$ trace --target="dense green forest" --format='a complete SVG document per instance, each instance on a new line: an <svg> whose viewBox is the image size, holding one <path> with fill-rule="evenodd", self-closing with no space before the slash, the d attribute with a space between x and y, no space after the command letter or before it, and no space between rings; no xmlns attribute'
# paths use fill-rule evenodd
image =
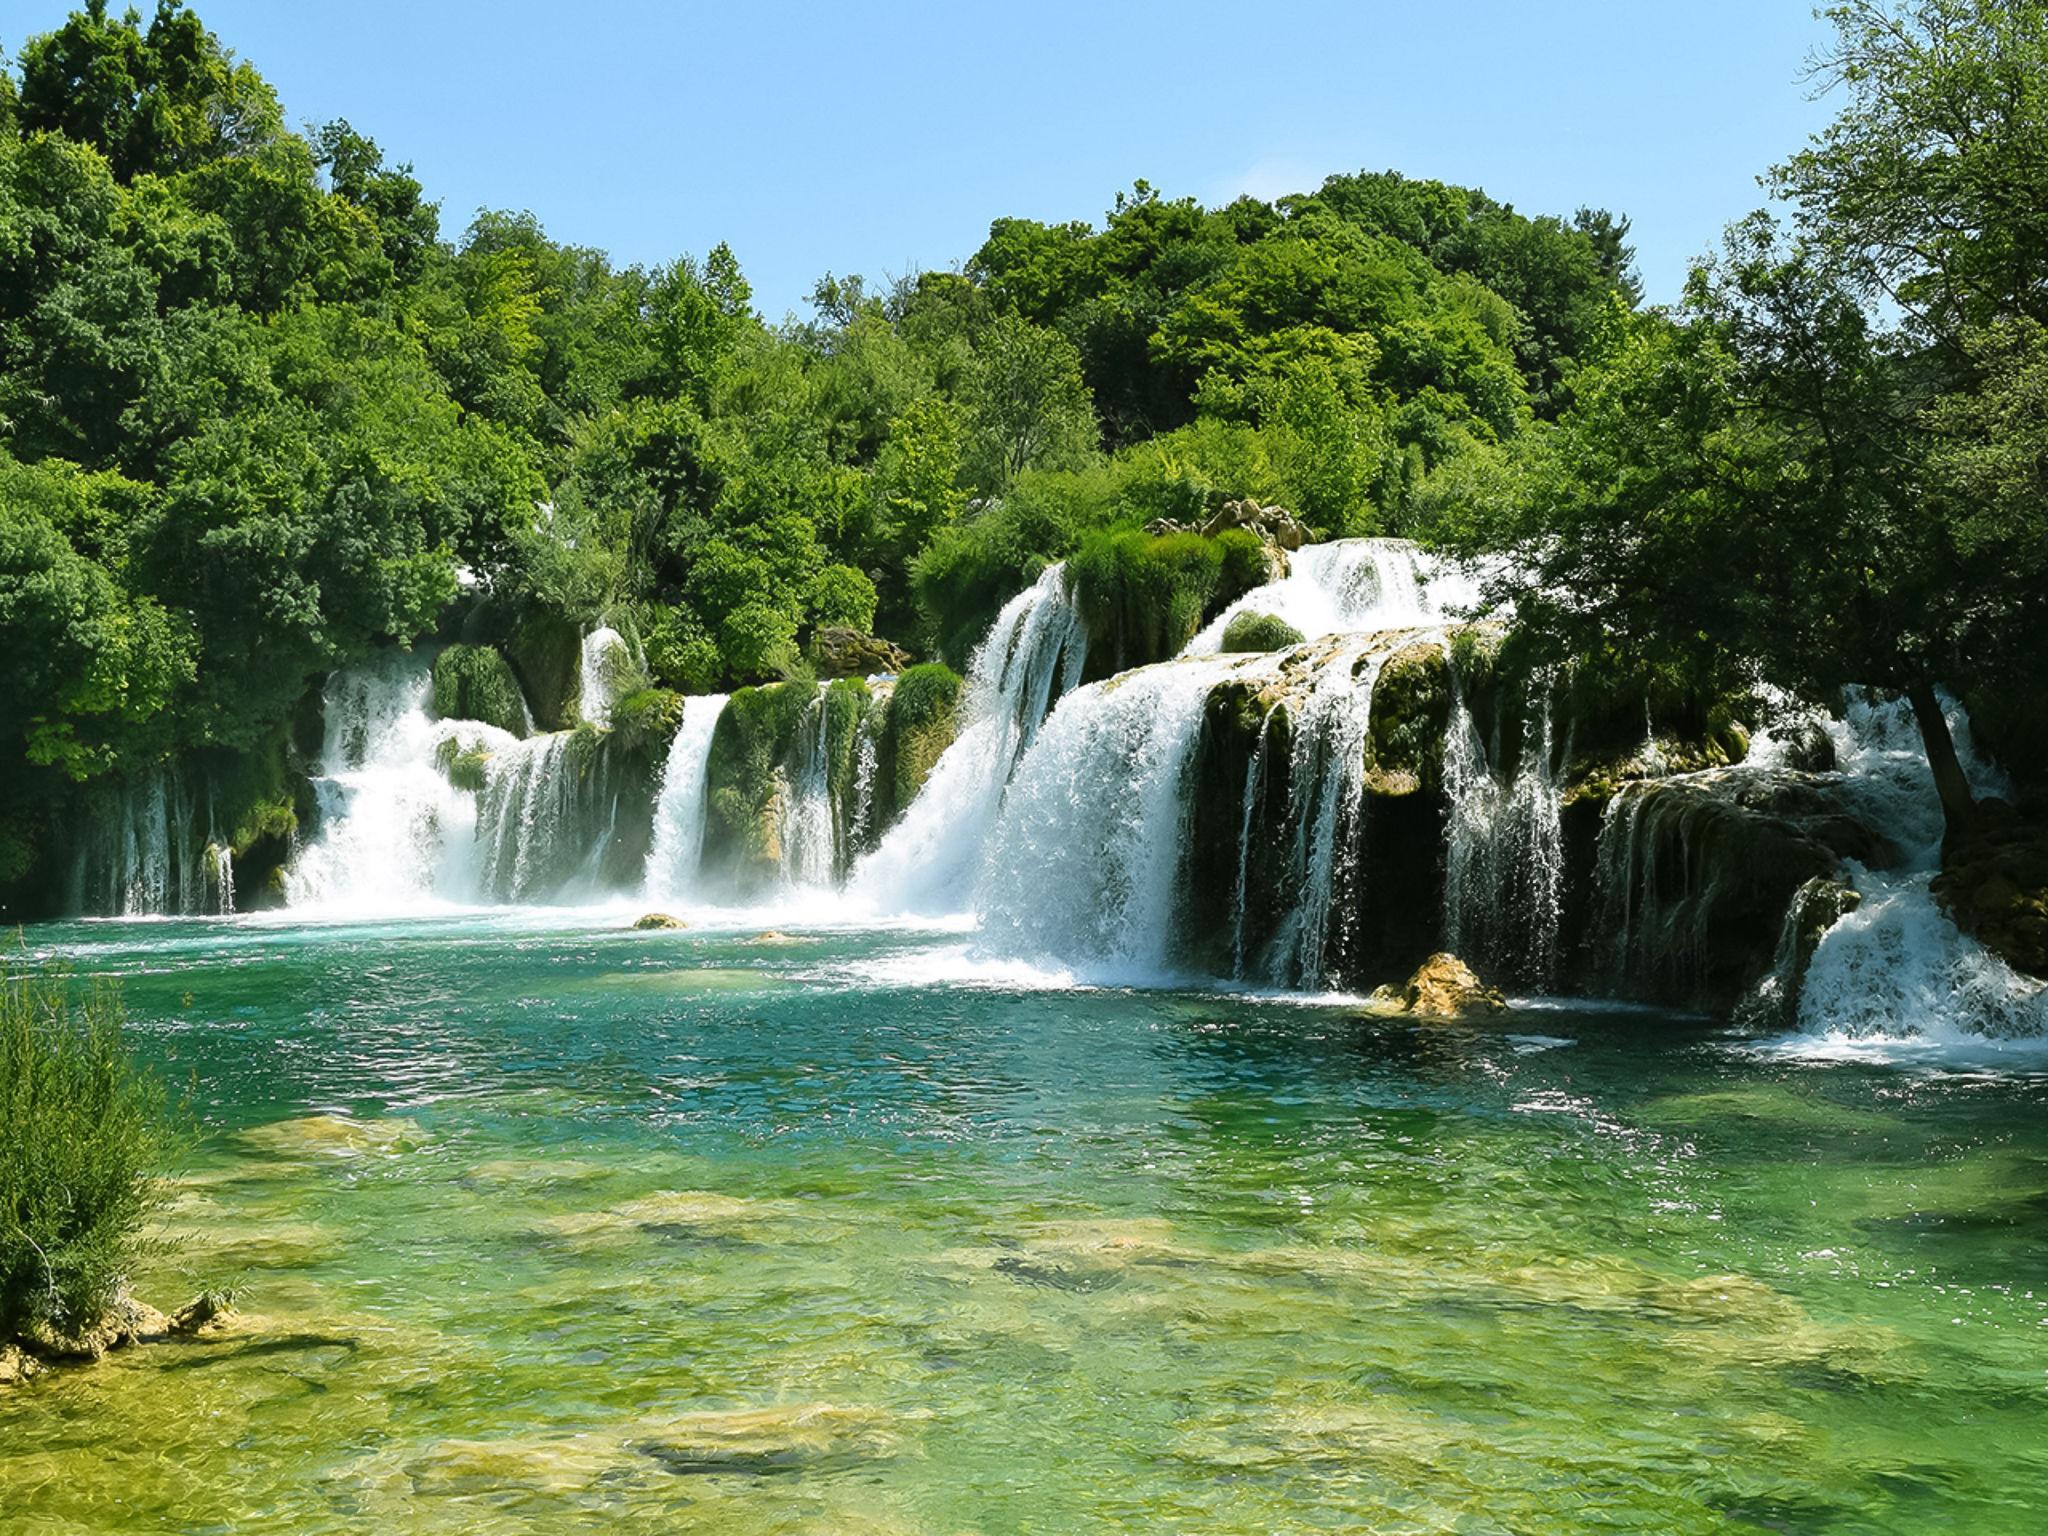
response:
<svg viewBox="0 0 2048 1536"><path fill-rule="evenodd" d="M648 270L550 240L531 213L483 210L456 231L414 175L343 120L294 132L273 90L181 4L115 18L100 1L23 44L0 84L0 636L0 884L32 869L84 787L193 752L272 762L299 704L324 672L455 621L520 657L601 621L634 637L654 685L693 692L801 673L816 630L848 626L959 665L999 604L1057 558L1141 587L1221 559L1199 535L1141 532L1245 496L1290 508L1321 535L1396 534L1518 556L1502 594L1518 601L1532 655L1619 656L1705 686L2026 689L2042 675L2048 470L2048 31L2040 5L1981 0L1842 7L1832 71L1850 103L1829 133L1773 174L1785 219L1740 225L1673 312L1640 308L1625 219L1597 210L1533 218L1476 190L1378 172L1332 176L1314 193L1210 209L1136 182L1094 226L999 219L964 264L882 286L826 275L805 318L764 319L727 247Z"/></svg>

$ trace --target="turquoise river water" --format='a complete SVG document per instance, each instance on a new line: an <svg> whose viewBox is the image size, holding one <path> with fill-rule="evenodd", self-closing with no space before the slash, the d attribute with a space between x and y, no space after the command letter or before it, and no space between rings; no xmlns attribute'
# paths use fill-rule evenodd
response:
<svg viewBox="0 0 2048 1536"><path fill-rule="evenodd" d="M971 965L959 931L626 932L617 914L508 912L326 927L262 919L77 924L28 930L28 950L122 978L141 1049L185 1091L204 1129L165 1219L177 1242L138 1286L165 1307L218 1280L237 1283L244 1315L217 1337L127 1351L0 1396L0 1527L10 1532L1118 1532L2037 1532L2048 1528L2048 1087L2042 1056L1888 1056L1749 1039L1710 1019L1536 1004L1479 1026L1373 1021L1352 1005L1211 992L1077 990Z"/></svg>

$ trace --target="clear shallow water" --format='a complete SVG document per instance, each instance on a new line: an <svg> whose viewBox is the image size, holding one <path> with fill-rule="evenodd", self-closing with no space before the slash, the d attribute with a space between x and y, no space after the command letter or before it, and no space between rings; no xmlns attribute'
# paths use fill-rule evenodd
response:
<svg viewBox="0 0 2048 1536"><path fill-rule="evenodd" d="M2048 1500L2048 1085L2022 1062L1821 1060L1754 1046L1701 1021L1547 1005L1477 1028L1361 1022L1346 1008L1207 994L1053 990L1026 973L969 986L958 934L827 932L760 944L749 929L632 934L561 914L497 914L323 930L274 922L93 924L30 930L28 944L122 976L145 1050L190 1090L209 1131L170 1217L183 1248L155 1264L143 1293L173 1304L203 1279L242 1278L250 1320L219 1341L149 1348L0 1397L0 1510L10 1531L1040 1532L1150 1530L2038 1532Z"/></svg>

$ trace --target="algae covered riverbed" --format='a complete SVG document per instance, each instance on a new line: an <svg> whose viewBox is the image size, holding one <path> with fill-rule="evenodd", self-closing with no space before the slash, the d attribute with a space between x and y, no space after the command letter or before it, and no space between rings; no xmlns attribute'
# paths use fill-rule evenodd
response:
<svg viewBox="0 0 2048 1536"><path fill-rule="evenodd" d="M30 929L28 947L123 979L141 1051L187 1093L204 1129L166 1218L178 1247L154 1259L139 1289L163 1304L220 1279L240 1284L244 1316L217 1337L127 1351L0 1396L0 1509L10 1530L1087 1532L1149 1530L2036 1532L2048 1478L2048 1084L2029 1057L1842 1059L1672 1015L1528 1005L1480 1026L1368 1021L1347 1005L1202 992L1073 990L1020 970L977 971L952 933L620 931L588 915L501 912L377 925L165 921Z"/></svg>

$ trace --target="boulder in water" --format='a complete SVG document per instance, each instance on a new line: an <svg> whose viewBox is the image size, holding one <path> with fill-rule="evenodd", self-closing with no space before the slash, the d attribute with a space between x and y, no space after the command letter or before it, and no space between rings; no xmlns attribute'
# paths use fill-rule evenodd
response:
<svg viewBox="0 0 2048 1536"><path fill-rule="evenodd" d="M1502 1011L1507 1003L1500 990L1487 986L1466 963L1448 952L1439 952L1429 957L1402 988L1382 987L1373 994L1374 1004L1414 1016L1433 1018L1457 1018Z"/></svg>
<svg viewBox="0 0 2048 1536"><path fill-rule="evenodd" d="M911 664L911 654L887 640L844 626L827 626L815 630L808 645L811 659L821 678L864 677L873 674L899 674Z"/></svg>
<svg viewBox="0 0 2048 1536"><path fill-rule="evenodd" d="M651 912L640 917L630 926L637 931L682 929L688 927L685 922L667 913Z"/></svg>

